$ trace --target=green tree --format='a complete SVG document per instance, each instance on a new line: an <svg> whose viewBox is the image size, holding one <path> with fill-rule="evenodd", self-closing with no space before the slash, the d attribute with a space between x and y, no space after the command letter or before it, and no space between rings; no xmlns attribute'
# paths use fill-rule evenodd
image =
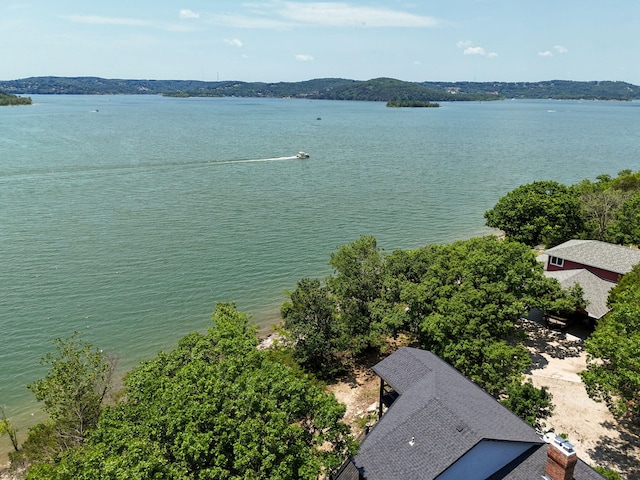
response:
<svg viewBox="0 0 640 480"><path fill-rule="evenodd" d="M88 342L82 340L80 335L77 331L73 336L67 339L55 339L54 344L57 351L49 353L41 360L41 364L49 367L45 376L28 386L38 401L42 402L44 410L48 415L54 429L61 450L82 445L88 434L96 425L110 389L115 368L115 360Z"/></svg>
<svg viewBox="0 0 640 480"><path fill-rule="evenodd" d="M640 193L636 193L625 200L615 213L615 219L608 229L606 240L619 244L632 245L640 245Z"/></svg>
<svg viewBox="0 0 640 480"><path fill-rule="evenodd" d="M377 347L382 344L384 332L380 331L379 325L373 322L374 316L371 311L376 307L377 302L383 295L383 289L385 282L385 258L383 253L378 247L375 237L362 235L358 240L343 246L336 252L331 254L330 264L335 270L334 275L328 278L327 283L336 300L336 309L339 320L342 324L349 343L349 348L353 353L357 354L372 346Z"/></svg>
<svg viewBox="0 0 640 480"><path fill-rule="evenodd" d="M615 471L606 467L598 466L594 466L593 468L606 479L609 480L623 480L623 477Z"/></svg>
<svg viewBox="0 0 640 480"><path fill-rule="evenodd" d="M584 290L580 284L577 283L563 291L563 295L556 296L547 303L545 310L549 313L565 318L569 318L577 313L577 311L585 309L587 305L587 301L584 300Z"/></svg>
<svg viewBox="0 0 640 480"><path fill-rule="evenodd" d="M4 406L0 406L0 436L6 433L9 437L13 447L16 452L19 451L19 445L17 437L17 431L16 429L6 416Z"/></svg>
<svg viewBox="0 0 640 480"><path fill-rule="evenodd" d="M610 308L618 302L624 302L624 294L628 295L630 291L635 291L640 290L640 264L633 266L631 271L624 275L620 280L609 292L607 303Z"/></svg>
<svg viewBox="0 0 640 480"><path fill-rule="evenodd" d="M11 94L7 94L0 91L0 106L6 106L27 105L31 105L33 100L29 97L22 97Z"/></svg>
<svg viewBox="0 0 640 480"><path fill-rule="evenodd" d="M588 237L592 239L603 241L608 235L609 230L615 222L616 214L618 210L628 197L628 194L622 191L611 188L606 190L597 190L583 193L580 199L585 220L585 230Z"/></svg>
<svg viewBox="0 0 640 480"><path fill-rule="evenodd" d="M618 190L629 192L636 192L640 190L640 172L633 172L629 169L626 169L618 172L618 176L611 181L611 187Z"/></svg>
<svg viewBox="0 0 640 480"><path fill-rule="evenodd" d="M515 322L534 307L544 309L567 295L557 282L544 276L542 266L528 247L518 242L502 241L492 236L444 245L433 245L410 253L408 258L395 252L391 257L395 274L404 280L397 291L397 302L406 305L406 324L409 330L417 332L422 346L438 355L491 393L497 396L526 369L530 360L525 348L517 344L518 333ZM406 269L403 274L399 273L403 265Z"/></svg>
<svg viewBox="0 0 640 480"><path fill-rule="evenodd" d="M590 397L598 401L604 401L612 413L619 417L627 416L633 419L640 417L640 286L634 283L615 293L615 302L611 306L611 310L598 324L596 329L585 342L585 349L587 353L587 369L580 374Z"/></svg>
<svg viewBox="0 0 640 480"><path fill-rule="evenodd" d="M540 429L544 428L544 420L553 414L552 394L548 391L547 387L536 388L530 380L525 382L517 381L512 383L506 390L507 397L500 402L529 424L535 428Z"/></svg>
<svg viewBox="0 0 640 480"><path fill-rule="evenodd" d="M566 186L554 181L539 181L518 187L500 199L493 208L485 213L486 225L503 230L509 239L521 242L532 247L541 244L551 247L570 239L580 234L585 226L581 213L581 205L578 195Z"/></svg>
<svg viewBox="0 0 640 480"><path fill-rule="evenodd" d="M152 478L177 479L313 479L335 467L356 449L346 425L341 421L345 408L316 381L306 375L294 364L280 362L279 353L257 349L256 327L231 304L219 304L213 316L214 326L205 334L193 333L182 339L176 349L143 363L126 377L126 399L105 410L96 429L84 446L67 454L58 465L38 466L37 478L73 479Z"/></svg>
<svg viewBox="0 0 640 480"><path fill-rule="evenodd" d="M335 302L328 287L322 285L319 280L302 279L297 284L296 288L290 295L290 300L282 305L281 312L287 337L292 341L293 354L303 367L324 377L334 374L338 367L337 354L344 350L344 338L342 326L338 321L335 309Z"/></svg>

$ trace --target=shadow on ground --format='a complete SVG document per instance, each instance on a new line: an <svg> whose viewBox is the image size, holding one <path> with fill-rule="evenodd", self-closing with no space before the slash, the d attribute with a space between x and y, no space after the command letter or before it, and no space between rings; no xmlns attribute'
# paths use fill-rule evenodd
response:
<svg viewBox="0 0 640 480"><path fill-rule="evenodd" d="M622 421L613 425L611 422L606 422L602 425L608 428L619 430L619 438L601 438L597 445L588 451L589 456L600 466L611 466L627 480L640 480L640 466L638 463L638 451L637 447L640 442L640 429L638 425L633 425Z"/></svg>
<svg viewBox="0 0 640 480"><path fill-rule="evenodd" d="M542 320L521 319L522 329L528 334L523 344L531 352L532 362L531 369L526 373L545 367L548 363L547 359L541 354L543 353L555 359L562 359L580 356L583 349L583 344L589 333L589 329L582 325L575 325L563 330L554 329L547 327Z"/></svg>

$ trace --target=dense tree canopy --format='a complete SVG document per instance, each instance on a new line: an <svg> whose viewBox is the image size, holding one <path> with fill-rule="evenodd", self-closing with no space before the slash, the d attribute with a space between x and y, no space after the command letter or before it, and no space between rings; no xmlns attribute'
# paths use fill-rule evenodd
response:
<svg viewBox="0 0 640 480"><path fill-rule="evenodd" d="M596 329L585 342L585 348L587 352L587 368L581 375L590 396L599 401L604 401L614 414L621 417L626 416L636 419L640 417L640 266L636 266L629 274L625 275L619 285L611 291L609 301L611 310L598 324Z"/></svg>
<svg viewBox="0 0 640 480"><path fill-rule="evenodd" d="M31 105L33 100L29 97L21 97L16 95L10 94L5 93L0 91L0 106L6 106L27 105Z"/></svg>
<svg viewBox="0 0 640 480"><path fill-rule="evenodd" d="M640 173L629 170L622 170L615 178L605 174L598 176L596 182L586 179L572 186L566 186L554 181L542 181L520 186L500 198L494 207L485 213L488 226L503 230L508 238L522 242L532 247L541 244L549 248L572 238L592 239L627 245L640 245Z"/></svg>
<svg viewBox="0 0 640 480"><path fill-rule="evenodd" d="M533 307L545 308L567 295L555 281L544 277L541 266L529 248L518 242L501 241L494 237L484 237L442 245L429 246L412 252L394 252L391 262L408 266L403 276L406 280L398 284L397 299L405 305L409 329L416 332L422 346L438 355L494 395L499 395L531 363L526 349L512 341L517 334L515 323Z"/></svg>
<svg viewBox="0 0 640 480"><path fill-rule="evenodd" d="M567 187L554 181L540 181L518 187L500 199L493 208L485 213L488 226L503 230L508 238L521 242L532 247L541 244L551 247L573 238L583 230L583 222L580 203L575 194Z"/></svg>
<svg viewBox="0 0 640 480"><path fill-rule="evenodd" d="M346 341L342 326L337 317L335 301L328 287L321 284L319 280L303 279L298 282L295 290L290 295L290 300L281 306L281 313L287 333L289 339L294 342L293 353L302 366L323 376L329 376L339 369L337 354L346 348Z"/></svg>
<svg viewBox="0 0 640 480"><path fill-rule="evenodd" d="M351 351L357 354L371 346L379 346L382 341L380 328L376 323L374 314L375 304L382 295L385 279L384 271L385 267L385 258L383 252L378 248L376 238L362 235L358 240L340 247L337 252L332 253L329 264L334 268L334 275L328 278L327 283L333 294L336 302L336 308Z"/></svg>
<svg viewBox="0 0 640 480"><path fill-rule="evenodd" d="M30 471L30 478L73 479L152 478L175 479L312 479L338 465L355 447L341 418L345 410L321 385L303 373L293 362L281 362L278 351L257 350L256 331L246 317L229 304L219 304L214 315L214 326L205 334L193 333L182 339L177 348L146 362L129 374L126 380L126 399L106 409L85 445L64 456L60 463L39 465Z"/></svg>
<svg viewBox="0 0 640 480"><path fill-rule="evenodd" d="M384 347L386 338L401 333L408 334L424 348L434 352L497 397L511 394L511 403L528 417L546 413L544 402L548 401L548 396L534 394L520 385L523 373L531 363L528 352L520 343L523 334L516 329L516 322L533 307L545 308L582 302L581 298L561 290L557 281L544 277L542 267L528 247L518 242L502 241L493 236L462 241L447 245L434 245L411 251L398 250L387 256L379 249L373 237L364 236L340 249L330 258L336 272L324 282L303 280L291 295L291 301L284 305L285 332L294 338L293 348L299 357L308 358L315 352L316 362L308 365L323 372L322 345L336 357L349 358L374 347Z"/></svg>

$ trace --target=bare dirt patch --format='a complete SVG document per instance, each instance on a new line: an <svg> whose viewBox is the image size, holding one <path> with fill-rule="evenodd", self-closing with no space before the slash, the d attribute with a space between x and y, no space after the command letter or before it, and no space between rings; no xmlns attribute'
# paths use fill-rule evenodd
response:
<svg viewBox="0 0 640 480"><path fill-rule="evenodd" d="M372 371L369 366L358 366L353 374L347 378L343 378L336 382L328 385L328 390L333 393L338 401L347 407L344 419L345 423L351 427L352 433L355 437L359 437L364 432L367 422L375 423L377 419L379 389L380 381L378 377Z"/></svg>
<svg viewBox="0 0 640 480"><path fill-rule="evenodd" d="M575 446L580 458L591 465L605 466L618 472L629 480L640 480L640 439L637 429L616 420L608 410L605 404L596 402L589 397L578 373L586 368L586 353L582 345L589 331L580 326L570 328L565 331L552 330L534 321L524 320L522 325L529 334L529 339L526 344L533 357L534 365L528 376L536 387L546 386L553 396L554 413L546 422L547 429L559 434L567 434L570 442Z"/></svg>

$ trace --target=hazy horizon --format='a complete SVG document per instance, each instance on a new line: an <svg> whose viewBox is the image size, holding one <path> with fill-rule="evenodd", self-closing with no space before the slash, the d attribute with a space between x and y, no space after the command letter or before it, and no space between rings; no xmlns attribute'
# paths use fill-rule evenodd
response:
<svg viewBox="0 0 640 480"><path fill-rule="evenodd" d="M3 32L3 78L12 79L46 76L72 77L91 76L114 79L194 80L206 81L295 82L318 78L342 78L360 80L388 77L411 81L536 82L555 79L582 81L612 80L640 85L640 46L635 35L640 18L640 4L612 0L605 6L602 2L569 0L560 3L547 0L528 5L502 0L454 0L446 2L359 0L340 2L267 0L259 2L220 2L159 0L153 3L116 1L98 4L67 0L57 2L14 0L0 4L0 26Z"/></svg>

